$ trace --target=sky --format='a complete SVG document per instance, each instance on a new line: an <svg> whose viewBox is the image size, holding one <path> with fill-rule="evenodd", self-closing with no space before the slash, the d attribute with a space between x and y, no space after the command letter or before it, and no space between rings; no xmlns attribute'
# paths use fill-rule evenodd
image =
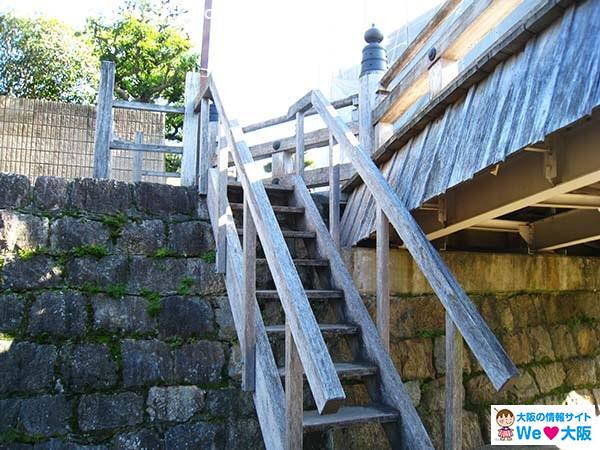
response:
<svg viewBox="0 0 600 450"><path fill-rule="evenodd" d="M332 78L341 70L360 64L364 31L374 22L386 35L439 4L440 0L213 0L211 44L209 66L230 116L238 118L242 124L255 122L286 113L288 107L311 89L320 88L327 96ZM56 18L78 29L83 27L86 17L93 15L110 16L122 0L51 0L1 0L0 13L9 11L22 16L42 15ZM204 0L179 0L189 12L184 19L186 28L198 49L201 43Z"/></svg>

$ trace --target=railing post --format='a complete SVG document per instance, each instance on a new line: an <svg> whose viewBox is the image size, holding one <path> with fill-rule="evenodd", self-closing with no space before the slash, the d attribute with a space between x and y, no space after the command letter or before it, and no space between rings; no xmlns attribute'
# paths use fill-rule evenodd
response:
<svg viewBox="0 0 600 450"><path fill-rule="evenodd" d="M300 178L304 178L304 154L305 150L304 133L304 113L300 111L296 113L296 173Z"/></svg>
<svg viewBox="0 0 600 450"><path fill-rule="evenodd" d="M133 152L132 173L132 179L133 183L142 181L142 170L143 166L144 152L140 151ZM135 135L135 144L143 144L144 138L144 132L137 131Z"/></svg>
<svg viewBox="0 0 600 450"><path fill-rule="evenodd" d="M286 408L286 443L285 450L295 450L302 449L303 437L303 369L297 349L291 333L288 321L286 319L285 332L285 386Z"/></svg>
<svg viewBox="0 0 600 450"><path fill-rule="evenodd" d="M97 99L94 155L93 178L109 178L110 172L110 142L112 134L113 116L112 112L115 70L115 63L111 61L102 61L101 66L100 81Z"/></svg>
<svg viewBox="0 0 600 450"><path fill-rule="evenodd" d="M273 178L279 178L293 172L293 165L292 156L291 152L285 151L287 152L280 152L272 154L272 172L271 174ZM275 141L273 145L274 150L278 150L280 145L279 141Z"/></svg>
<svg viewBox="0 0 600 450"><path fill-rule="evenodd" d="M213 150L210 144L210 100L204 97L201 101L199 116L199 144L197 149L199 162L198 167L198 193L206 196L208 187L208 170L210 166L211 151Z"/></svg>
<svg viewBox="0 0 600 450"><path fill-rule="evenodd" d="M243 207L243 275L244 279L243 308L244 338L242 354L243 365L242 378L242 389L251 392L255 390L256 350L256 332L255 327L256 315L256 229L249 206L247 196L244 194Z"/></svg>
<svg viewBox="0 0 600 450"><path fill-rule="evenodd" d="M339 252L340 248L340 171L339 164L340 156L338 151L336 155L335 146L336 144L335 139L330 132L329 139L329 166L328 170L329 178L329 222L330 234Z"/></svg>
<svg viewBox="0 0 600 450"><path fill-rule="evenodd" d="M376 304L376 317L377 327L381 337L385 349L389 352L390 316L390 297L389 274L389 222L383 211L377 207L376 214L376 277L377 281Z"/></svg>
<svg viewBox="0 0 600 450"><path fill-rule="evenodd" d="M183 146L183 151L181 167L181 186L188 186L196 185L198 176L198 152L199 130L200 121L198 115L194 112L195 106L195 101L200 89L200 73L188 72L186 76L184 98Z"/></svg>
<svg viewBox="0 0 600 450"><path fill-rule="evenodd" d="M462 426L463 388L462 384L463 364L463 337L446 311L446 321L445 344L446 349L445 410L445 450L462 450Z"/></svg>
<svg viewBox="0 0 600 450"><path fill-rule="evenodd" d="M216 259L217 273L226 273L227 261L227 245L226 236L225 217L227 205L228 177L229 149L226 143L226 138L219 135L219 143L217 148L218 154L218 168L219 172L218 185L219 200L218 205L218 215L219 219L217 239L216 238L217 257ZM217 129L217 133L220 133L220 125Z"/></svg>

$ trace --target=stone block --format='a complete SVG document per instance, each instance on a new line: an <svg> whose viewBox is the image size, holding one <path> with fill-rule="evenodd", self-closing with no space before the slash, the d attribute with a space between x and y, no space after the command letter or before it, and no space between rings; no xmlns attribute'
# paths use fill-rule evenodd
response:
<svg viewBox="0 0 600 450"><path fill-rule="evenodd" d="M471 378L466 382L466 398L470 404L490 406L488 405L493 402L500 403L506 399L506 391L504 388L501 392L497 392L486 375L482 374Z"/></svg>
<svg viewBox="0 0 600 450"><path fill-rule="evenodd" d="M15 342L6 352L0 352L0 393L15 392L33 392L49 388L53 385L54 377L54 372L57 355L56 347L49 345L42 345L26 342Z"/></svg>
<svg viewBox="0 0 600 450"><path fill-rule="evenodd" d="M242 357L241 348L239 343L235 343L230 346L229 354L227 372L229 377L236 380L241 380L243 367L243 362Z"/></svg>
<svg viewBox="0 0 600 450"><path fill-rule="evenodd" d="M521 375L509 382L506 388L506 393L509 399L520 404L530 401L540 393L540 392L532 376L528 372L523 372Z"/></svg>
<svg viewBox="0 0 600 450"><path fill-rule="evenodd" d="M30 184L29 180L26 176L22 175L4 173L0 173L0 208L22 208L28 205L30 200Z"/></svg>
<svg viewBox="0 0 600 450"><path fill-rule="evenodd" d="M217 304L217 308L215 308L215 319L219 329L218 335L219 339L228 340L237 338L237 334L229 301L228 296L221 296L216 299Z"/></svg>
<svg viewBox="0 0 600 450"><path fill-rule="evenodd" d="M53 251L60 252L67 252L78 246L100 245L109 248L110 242L110 235L108 229L100 222L74 218L72 217L63 217L53 222L50 231L50 246Z"/></svg>
<svg viewBox="0 0 600 450"><path fill-rule="evenodd" d="M214 331L214 314L211 305L203 299L197 298L187 298L179 296L170 296L162 299L160 312L158 318L158 330L161 338L166 338L175 336L186 338L194 336L198 337Z"/></svg>
<svg viewBox="0 0 600 450"><path fill-rule="evenodd" d="M85 178L87 179L78 179L73 182L73 189L71 197L71 206L76 209L83 209L94 213L109 214L126 213L131 206L131 192L128 184L114 180Z"/></svg>
<svg viewBox="0 0 600 450"><path fill-rule="evenodd" d="M199 256L208 251L216 249L211 226L208 222L200 221L188 221L190 222L172 223L170 229L168 240L168 247L178 255L189 256Z"/></svg>
<svg viewBox="0 0 600 450"><path fill-rule="evenodd" d="M20 403L19 399L10 398L8 399L0 399L0 434L7 432L10 429L16 429L18 422Z"/></svg>
<svg viewBox="0 0 600 450"><path fill-rule="evenodd" d="M567 359L577 355L577 350L573 336L569 329L566 325L558 325L553 327L549 328L550 335L556 357L560 359Z"/></svg>
<svg viewBox="0 0 600 450"><path fill-rule="evenodd" d="M59 439L52 439L45 442L35 444L33 447L33 450L108 450L108 447L104 445L84 445L79 443L66 441Z"/></svg>
<svg viewBox="0 0 600 450"><path fill-rule="evenodd" d="M137 207L141 212L151 215L163 217L193 216L196 210L197 196L194 189L163 184L149 183L136 183L134 187L134 200Z"/></svg>
<svg viewBox="0 0 600 450"><path fill-rule="evenodd" d="M12 252L22 249L33 249L48 246L49 221L47 218L10 211L0 211L0 249Z"/></svg>
<svg viewBox="0 0 600 450"><path fill-rule="evenodd" d="M248 449L259 450L265 448L259 424L257 420L253 418L236 419L238 418L228 421L226 435L226 443L225 448L232 449Z"/></svg>
<svg viewBox="0 0 600 450"><path fill-rule="evenodd" d="M198 384L218 382L221 381L222 372L225 362L225 357L223 348L221 343L210 341L197 341L197 342L186 344L175 350L174 359L174 363L175 377L178 382L188 384Z"/></svg>
<svg viewBox="0 0 600 450"><path fill-rule="evenodd" d="M415 337L421 332L437 332L445 329L445 318L444 309L437 298L433 296L424 296L415 298L395 297L390 298L390 326L392 339L402 339Z"/></svg>
<svg viewBox="0 0 600 450"><path fill-rule="evenodd" d="M121 235L117 241L117 250L132 254L137 254L152 255L158 250L165 247L166 243L165 230L165 224L160 220L144 220L138 223L134 222L127 223L121 230Z"/></svg>
<svg viewBox="0 0 600 450"><path fill-rule="evenodd" d="M470 450L481 449L484 444L484 440L482 434L477 414L472 411L462 411L463 417L462 421L463 423L463 432L462 434L463 450Z"/></svg>
<svg viewBox="0 0 600 450"><path fill-rule="evenodd" d="M580 356L588 356L596 352L600 346L600 334L595 325L588 325L586 324L577 326L573 331L574 338L577 351Z"/></svg>
<svg viewBox="0 0 600 450"><path fill-rule="evenodd" d="M530 348L535 361L543 361L554 360L556 357L552 346L552 342L549 334L547 330L544 326L538 326L529 330L529 334Z"/></svg>
<svg viewBox="0 0 600 450"><path fill-rule="evenodd" d="M66 399L63 395L52 396L48 395L30 398L21 400L19 419L25 433L38 436L52 436L66 434L71 430L69 426L72 412L71 402Z"/></svg>
<svg viewBox="0 0 600 450"><path fill-rule="evenodd" d="M217 417L246 416L255 415L253 399L251 393L242 391L241 389L229 388L206 391L206 412L211 415Z"/></svg>
<svg viewBox="0 0 600 450"><path fill-rule="evenodd" d="M86 309L87 299L81 294L69 291L45 291L37 294L31 309L28 331L31 335L37 336L45 333L51 336L58 337L71 337L82 336L86 330Z"/></svg>
<svg viewBox="0 0 600 450"><path fill-rule="evenodd" d="M204 449L208 450L212 449L225 448L224 443L224 431L222 425L214 423L204 422L197 422L195 423L188 423L176 426L169 429L165 432L164 440L165 450L181 450Z"/></svg>
<svg viewBox="0 0 600 450"><path fill-rule="evenodd" d="M147 429L141 429L141 430L129 433L118 435L113 439L112 450L136 450L140 449L149 450L161 450L162 448L160 437L154 431Z"/></svg>
<svg viewBox="0 0 600 450"><path fill-rule="evenodd" d="M445 340L445 336L439 336L434 339L434 348L433 352L434 358L434 363L436 372L441 375L445 374L446 354ZM471 370L470 365L470 357L468 353L468 347L466 343L464 343L463 348L463 374L469 374Z"/></svg>
<svg viewBox="0 0 600 450"><path fill-rule="evenodd" d="M422 397L421 391L420 382L415 380L411 381L403 382L408 394L412 401L415 407L419 406L421 401L421 395Z"/></svg>
<svg viewBox="0 0 600 450"><path fill-rule="evenodd" d="M532 370L536 381L541 393L546 394L559 387L564 383L566 375L562 362L555 362L550 364L541 366L535 366L530 370Z"/></svg>
<svg viewBox="0 0 600 450"><path fill-rule="evenodd" d="M215 272L215 264L206 262L198 258L149 258L134 256L131 262L129 285L132 292L138 292L142 289L147 289L164 294L174 294L182 285L183 279L190 279L192 283L188 292L193 295L203 295L222 294L224 290L223 277Z"/></svg>
<svg viewBox="0 0 600 450"><path fill-rule="evenodd" d="M24 313L24 300L19 296L15 294L5 294L0 296L0 333L14 333L19 327L22 321Z"/></svg>
<svg viewBox="0 0 600 450"><path fill-rule="evenodd" d="M37 209L48 211L54 211L64 208L68 202L68 193L69 181L65 178L45 176L41 176L36 179L33 192L34 196L34 203Z"/></svg>
<svg viewBox="0 0 600 450"><path fill-rule="evenodd" d="M139 425L143 420L143 414L144 400L143 396L129 392L125 392L112 395L95 394L82 396L78 408L79 427L84 432L114 429L122 427L129 427Z"/></svg>
<svg viewBox="0 0 600 450"><path fill-rule="evenodd" d="M420 409L427 411L444 411L445 407L445 376L434 380L423 385L421 389L421 396ZM462 388L462 394L464 399L464 388Z"/></svg>
<svg viewBox="0 0 600 450"><path fill-rule="evenodd" d="M502 343L506 351L514 363L518 365L521 364L526 364L532 361L532 353L530 344L530 340L526 332L522 331L503 335L500 338Z"/></svg>
<svg viewBox="0 0 600 450"><path fill-rule="evenodd" d="M147 410L151 421L185 422L200 411L204 404L204 392L195 386L175 386L171 387L151 387L148 393Z"/></svg>
<svg viewBox="0 0 600 450"><path fill-rule="evenodd" d="M116 299L100 294L91 298L93 313L93 326L95 330L102 330L117 333L132 333L143 334L155 331L156 321L148 313L148 303L146 299L139 297L126 296L120 299Z"/></svg>
<svg viewBox="0 0 600 450"><path fill-rule="evenodd" d="M569 386L577 387L577 386L598 384L598 380L596 376L596 368L594 360L586 359L572 359L564 362L566 373L566 381Z"/></svg>
<svg viewBox="0 0 600 450"><path fill-rule="evenodd" d="M406 340L390 344L392 358L396 366L399 370L403 379L420 379L435 378L435 372L433 366L433 345L431 339L421 338Z"/></svg>
<svg viewBox="0 0 600 450"><path fill-rule="evenodd" d="M97 344L85 344L81 345L67 345L60 350L61 372L65 386L69 392L82 392L110 388L116 385L117 381L117 366L115 361L109 350L105 345Z"/></svg>
<svg viewBox="0 0 600 450"><path fill-rule="evenodd" d="M4 261L4 267L0 269L0 277L3 288L18 291L53 287L61 282L62 275L62 271L55 259L44 255L35 255L28 259L16 258Z"/></svg>
<svg viewBox="0 0 600 450"><path fill-rule="evenodd" d="M127 257L119 255L110 255L102 258L90 257L72 258L67 262L66 267L67 276L66 280L70 286L83 286L86 284L96 285L105 288L110 285L126 283L128 264Z"/></svg>
<svg viewBox="0 0 600 450"><path fill-rule="evenodd" d="M140 340L138 341L129 339L122 342L123 378L123 382L126 387L138 387L167 382L171 380L173 376L173 360L169 346L164 342L156 340ZM200 360L196 360L194 364L200 366L204 365Z"/></svg>

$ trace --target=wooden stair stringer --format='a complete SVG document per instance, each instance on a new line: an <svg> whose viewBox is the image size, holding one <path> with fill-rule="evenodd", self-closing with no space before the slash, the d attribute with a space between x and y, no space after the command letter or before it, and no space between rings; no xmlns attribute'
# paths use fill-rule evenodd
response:
<svg viewBox="0 0 600 450"><path fill-rule="evenodd" d="M255 389L253 396L255 406L266 449L279 449L284 448L285 440L285 396L279 372L266 331L264 323L260 314L256 314L256 356ZM228 205L226 215L227 267L235 270L226 270L225 283L238 338L243 346L243 312L241 303L243 290L243 253L238 234L234 221L231 209ZM209 205L209 212L214 235L217 236L218 218L212 215L217 211L218 197L216 193L218 188L218 175L212 168L209 172L207 201ZM257 302L255 311L259 312L259 307Z"/></svg>
<svg viewBox="0 0 600 450"><path fill-rule="evenodd" d="M304 207L305 211L304 217L307 229L316 233L315 243L320 256L330 261L331 273L336 288L344 292L346 319L359 327L362 339L361 348L365 361L371 362L378 367L377 381L380 394L380 402L398 411L400 418L395 425L396 439L390 439L403 449L410 450L433 450L433 445L410 397L388 353L385 349L376 327L369 314L346 266L303 180L294 174L293 178L295 187L292 197L296 205Z"/></svg>

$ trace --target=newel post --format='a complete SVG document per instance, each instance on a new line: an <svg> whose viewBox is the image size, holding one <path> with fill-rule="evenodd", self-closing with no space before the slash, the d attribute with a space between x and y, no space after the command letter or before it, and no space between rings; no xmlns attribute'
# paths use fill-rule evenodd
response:
<svg viewBox="0 0 600 450"><path fill-rule="evenodd" d="M195 72L189 72L186 74L184 98L183 144L183 153L181 163L181 186L190 186L197 185L199 168L198 166L199 158L198 145L199 147L200 121L201 116L195 113L195 104L196 98L200 90L200 74Z"/></svg>
<svg viewBox="0 0 600 450"><path fill-rule="evenodd" d="M110 172L110 142L112 133L113 117L112 113L115 72L115 63L111 61L102 61L101 66L100 81L97 99L96 112L95 142L94 153L93 178L109 178Z"/></svg>
<svg viewBox="0 0 600 450"><path fill-rule="evenodd" d="M364 38L367 43L363 50L359 83L359 139L362 146L370 155L384 142L378 135L372 122L372 112L377 104L378 98L379 83L387 68L387 57L385 48L381 44L384 35L374 25L365 32ZM377 285L376 318L377 326L385 348L389 351L389 220L378 207L376 217L376 263Z"/></svg>

